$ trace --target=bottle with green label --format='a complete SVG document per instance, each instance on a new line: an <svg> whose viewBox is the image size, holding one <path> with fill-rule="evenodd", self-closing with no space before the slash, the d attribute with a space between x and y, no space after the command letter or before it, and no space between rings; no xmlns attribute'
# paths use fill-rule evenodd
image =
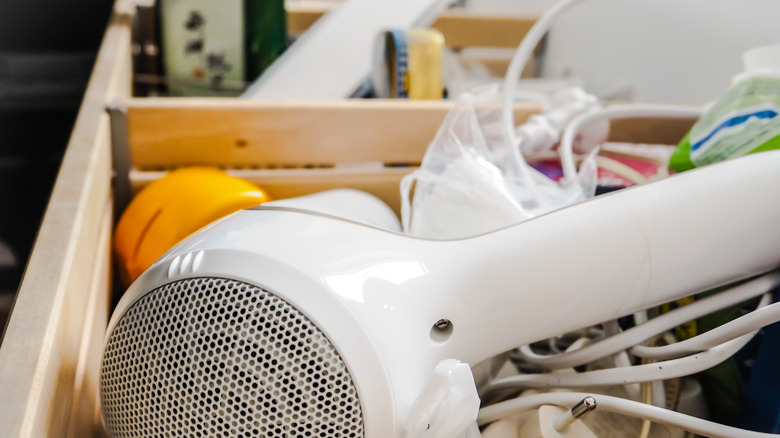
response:
<svg viewBox="0 0 780 438"><path fill-rule="evenodd" d="M162 53L162 62L170 96L238 96L253 81L268 68L287 46L287 21L284 0L158 0Z"/></svg>
<svg viewBox="0 0 780 438"><path fill-rule="evenodd" d="M745 71L734 78L733 85L729 91L708 108L675 150L670 159L669 165L670 169L679 172L756 152L780 148L780 45L753 49L747 52L744 57Z"/></svg>
<svg viewBox="0 0 780 438"><path fill-rule="evenodd" d="M246 36L245 49L247 62L246 67L246 77L248 82L252 82L261 74L280 56L287 46L287 18L284 0L245 0L244 5L245 10Z"/></svg>

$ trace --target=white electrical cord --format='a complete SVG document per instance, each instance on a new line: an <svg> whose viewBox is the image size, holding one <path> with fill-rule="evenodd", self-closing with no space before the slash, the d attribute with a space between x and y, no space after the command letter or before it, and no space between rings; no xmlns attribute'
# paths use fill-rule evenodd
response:
<svg viewBox="0 0 780 438"><path fill-rule="evenodd" d="M758 330L763 327L780 321L780 303L776 303L758 309L746 315L719 326L699 335L673 344L655 347L640 345L632 347L630 351L635 356L660 360L672 359L708 349L745 334Z"/></svg>
<svg viewBox="0 0 780 438"><path fill-rule="evenodd" d="M505 75L502 105L502 114L504 137L510 150L518 163L524 179L532 183L535 179L530 175L529 167L521 154L517 138L515 134L514 105L514 97L516 85L525 66L532 55L535 48L542 39L558 16L572 5L583 0L563 0L555 5L539 18L524 37L515 52Z"/></svg>
<svg viewBox="0 0 780 438"><path fill-rule="evenodd" d="M485 407L479 410L477 421L479 425L484 425L513 414L538 408L544 405L553 405L569 408L587 397L595 398L597 405L596 409L648 420L677 428L701 435L716 438L777 438L778 435L750 431L720 424L650 405L612 396L582 393L555 392L524 396Z"/></svg>
<svg viewBox="0 0 780 438"><path fill-rule="evenodd" d="M626 350L622 350L614 354L612 359L615 367L628 367L632 366L631 360ZM630 399L641 400L642 389L640 384L634 384L629 384L623 385ZM617 320L609 321L603 324L604 330L608 338L616 335L620 333L621 329Z"/></svg>
<svg viewBox="0 0 780 438"><path fill-rule="evenodd" d="M780 284L780 271L774 271L726 290L676 309L651 319L646 322L611 337L605 338L577 350L556 355L541 355L533 352L529 346L522 346L519 350L520 354L527 362L552 369L569 368L591 362L634 346L641 342L689 321L727 307L741 303L764 293Z"/></svg>
<svg viewBox="0 0 780 438"><path fill-rule="evenodd" d="M494 395L509 390L514 390L522 388L578 388L596 386L621 385L672 379L687 376L710 368L721 363L731 357L752 339L756 332L752 332L724 343L702 352L676 359L633 366L604 369L571 374L565 373L530 374L517 375L495 380L487 385L481 392L484 398L490 398ZM761 301L760 306L766 306L771 300L771 294L765 294Z"/></svg>
<svg viewBox="0 0 780 438"><path fill-rule="evenodd" d="M520 77L522 72L536 47L560 15L573 5L584 0L562 0L553 6L540 17L525 36L516 50L505 74L502 101L502 116L504 136L510 150L520 167L523 178L530 182L534 181L530 174L527 164L520 151L519 140L515 132L515 124L513 108L516 84ZM616 107L584 113L577 118L567 127L559 147L560 159L562 164L564 177L562 181L563 185L572 184L576 179L577 173L572 149L575 136L587 124L597 120L617 118L652 117L697 118L701 116L701 108L693 109L659 105L651 106L643 106Z"/></svg>
<svg viewBox="0 0 780 438"><path fill-rule="evenodd" d="M649 383L650 399L650 403L658 407L667 408L667 394L665 381L659 381ZM648 312L646 309L638 312L634 313L633 318L636 326L646 323L649 319ZM643 424L640 436L644 438L649 434L649 424L647 432L645 432L645 425ZM643 384L643 389L648 384ZM643 402L648 403L643 398Z"/></svg>
<svg viewBox="0 0 780 438"><path fill-rule="evenodd" d="M564 180L570 183L576 180L577 173L573 153L573 144L577 134L589 124L595 121L629 118L637 118L641 117L656 118L662 117L669 118L696 119L700 117L702 110L698 108L691 108L663 105L632 105L630 106L617 106L594 110L582 114L571 121L564 131L558 148L564 175Z"/></svg>

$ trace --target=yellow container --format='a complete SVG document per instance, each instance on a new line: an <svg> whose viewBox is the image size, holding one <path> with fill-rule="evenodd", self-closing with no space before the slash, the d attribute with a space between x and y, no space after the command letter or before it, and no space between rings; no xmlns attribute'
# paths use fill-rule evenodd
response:
<svg viewBox="0 0 780 438"><path fill-rule="evenodd" d="M176 170L148 185L136 195L124 212L116 227L114 242L114 247L118 260L121 279L125 288L174 245L201 228L233 212L269 201L269 197L257 186L245 180L231 176L216 168L200 167L189 167Z"/></svg>

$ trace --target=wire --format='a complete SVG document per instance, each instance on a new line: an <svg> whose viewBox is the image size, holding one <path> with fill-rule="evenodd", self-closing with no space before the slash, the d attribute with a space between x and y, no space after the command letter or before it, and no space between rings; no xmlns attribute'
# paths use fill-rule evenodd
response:
<svg viewBox="0 0 780 438"><path fill-rule="evenodd" d="M654 382L643 382L642 385L642 403L650 405L652 402L654 392L653 388ZM640 433L639 438L648 438L650 434L652 423L649 419L643 419Z"/></svg>
<svg viewBox="0 0 780 438"><path fill-rule="evenodd" d="M594 397L600 410L629 416L671 426L698 434L715 438L729 438L737 436L744 438L777 438L778 435L749 431L716 423L662 408L612 396L583 393L576 393L554 392L519 397L480 409L477 420L480 426L520 412L535 409L544 405L554 405L566 408L574 405L586 397Z"/></svg>
<svg viewBox="0 0 780 438"><path fill-rule="evenodd" d="M647 321L646 323L636 326L617 335L600 340L578 350L554 355L541 355L536 353L527 345L519 348L519 353L527 362L553 369L568 368L592 362L601 358L630 348L641 342L689 321L716 311L745 301L760 295L780 284L780 271L774 271L733 287L727 290L676 309Z"/></svg>
<svg viewBox="0 0 780 438"><path fill-rule="evenodd" d="M623 178L636 185L640 185L649 182L649 179L642 174L631 167L615 159L599 154L596 158L597 166L602 169L607 170ZM544 150L526 154L529 162L544 160L560 160L559 152L552 150ZM620 154L623 156L629 156L634 159L650 162L657 163L656 161L640 155ZM666 167L666 163L658 166L659 174L653 179L662 177ZM585 159L586 155L574 155L575 166Z"/></svg>
<svg viewBox="0 0 780 438"><path fill-rule="evenodd" d="M604 338L605 334L601 327L592 326L579 330L561 334L553 338L559 343L563 342L566 345L570 346L574 343L582 339L587 341L585 345L596 340ZM519 373L540 373L548 370L543 367L526 361L520 353L518 347L507 353L507 358L514 366ZM549 351L549 340L545 340L533 344L535 348L547 349L544 351Z"/></svg>
<svg viewBox="0 0 780 438"><path fill-rule="evenodd" d="M620 350L612 358L615 367L629 367L633 365L626 350ZM625 384L623 386L630 398L635 400L641 398L642 388L640 384ZM620 333L621 329L617 320L609 321L603 324L604 329L606 336L613 336Z"/></svg>
<svg viewBox="0 0 780 438"><path fill-rule="evenodd" d="M516 134L513 108L516 85L525 66L532 55L534 50L555 21L569 8L582 0L562 0L554 5L541 16L527 33L517 48L511 60L504 78L504 90L502 98L502 116L504 137L515 159L520 165L522 176L528 181L532 181L528 167L520 151ZM632 106L616 107L584 113L570 123L565 132L559 149L564 175L563 184L573 183L576 179L576 170L572 150L574 137L584 125L598 119L645 117L699 118L701 114L701 109L692 109L669 106Z"/></svg>
<svg viewBox="0 0 780 438"><path fill-rule="evenodd" d="M775 303L767 306L758 308L752 312L694 337L673 344L655 347L640 345L634 346L630 351L633 355L644 358L649 358L661 360L670 359L709 349L724 342L757 330L767 325L780 321L780 303Z"/></svg>
<svg viewBox="0 0 780 438"><path fill-rule="evenodd" d="M650 382L644 382L641 384L642 398L643 403L665 408L667 407L666 402L666 391L665 382L661 380ZM648 419L643 419L641 428L639 438L649 438L652 426L652 422ZM642 324L648 322L647 312L637 312L634 319L636 324ZM645 341L649 345L657 343L661 338L655 336L652 340ZM653 359L643 359L641 363L651 363Z"/></svg>
<svg viewBox="0 0 780 438"><path fill-rule="evenodd" d="M577 173L573 156L573 146L574 140L582 128L595 121L628 118L648 117L683 118L699 118L701 114L701 108L687 108L678 106L658 105L626 105L588 111L574 118L564 130L558 150L560 154L565 183L571 183L575 181Z"/></svg>
<svg viewBox="0 0 780 438"><path fill-rule="evenodd" d="M583 0L562 0L553 6L539 18L524 37L515 52L506 72L504 83L504 90L502 102L502 114L504 138L513 156L519 164L523 179L532 184L535 179L531 177L529 167L520 152L517 138L515 134L514 107L514 98L516 83L519 79L522 71L532 55L535 48L542 39L558 16L572 5Z"/></svg>
<svg viewBox="0 0 780 438"><path fill-rule="evenodd" d="M574 374L558 373L517 375L496 380L485 386L482 392L484 398L492 398L498 393L521 388L578 388L594 386L621 385L671 379L690 375L710 368L726 360L738 351L751 340L755 332L731 340L700 353L671 360L627 367L622 367L589 371ZM769 302L771 295L767 294L762 298L762 306Z"/></svg>
<svg viewBox="0 0 780 438"><path fill-rule="evenodd" d="M631 167L616 160L605 156L600 155L596 158L598 167L611 172L623 178L636 185L641 185L648 182L648 178L643 175L639 172Z"/></svg>
<svg viewBox="0 0 780 438"><path fill-rule="evenodd" d="M499 379L487 385L483 390L484 396L489 398L496 393L521 388L552 388L556 387L577 388L604 385L624 385L628 383L639 383L657 380L666 380L689 375L712 367L724 361L741 349L751 339L753 335L745 335L703 352L676 359L648 364L597 370L573 374L555 373L518 375Z"/></svg>

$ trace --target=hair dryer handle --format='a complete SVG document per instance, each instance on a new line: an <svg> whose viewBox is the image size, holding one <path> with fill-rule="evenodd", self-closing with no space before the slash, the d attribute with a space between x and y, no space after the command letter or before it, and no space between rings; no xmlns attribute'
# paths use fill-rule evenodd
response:
<svg viewBox="0 0 780 438"><path fill-rule="evenodd" d="M509 228L458 243L468 247L451 251L462 265L462 272L480 273L455 278L465 308L469 308L466 342L472 343L473 360L480 360L520 345L619 317L656 305L769 271L780 265L780 206L775 192L780 185L780 152L765 152L698 169L663 180L596 198L525 222ZM451 273L454 261L449 259ZM474 259L480 260L474 270Z"/></svg>

